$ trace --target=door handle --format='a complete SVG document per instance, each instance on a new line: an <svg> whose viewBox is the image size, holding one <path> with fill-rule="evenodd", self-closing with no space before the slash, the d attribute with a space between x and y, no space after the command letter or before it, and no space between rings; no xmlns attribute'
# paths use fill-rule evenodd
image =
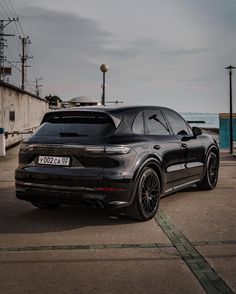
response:
<svg viewBox="0 0 236 294"><path fill-rule="evenodd" d="M157 144L158 145L154 145L153 147L155 150L159 150L161 147L161 146Z"/></svg>
<svg viewBox="0 0 236 294"><path fill-rule="evenodd" d="M187 144L185 143L181 143L181 147L183 148L187 148Z"/></svg>
<svg viewBox="0 0 236 294"><path fill-rule="evenodd" d="M149 145L148 144L144 144L140 146L142 149L148 149L149 147Z"/></svg>

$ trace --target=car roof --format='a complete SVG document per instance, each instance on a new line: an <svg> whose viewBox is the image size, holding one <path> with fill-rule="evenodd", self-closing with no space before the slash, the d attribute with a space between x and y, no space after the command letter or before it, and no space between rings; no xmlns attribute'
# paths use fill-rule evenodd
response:
<svg viewBox="0 0 236 294"><path fill-rule="evenodd" d="M74 112L79 111L77 112L84 111L96 111L100 112L118 114L126 112L134 111L135 112L154 109L170 109L165 107L159 106L155 106L149 105L147 106L141 105L139 106L115 106L111 107L103 106L83 106L78 107L62 108L57 110L51 111L54 113L61 112L59 113L66 112Z"/></svg>

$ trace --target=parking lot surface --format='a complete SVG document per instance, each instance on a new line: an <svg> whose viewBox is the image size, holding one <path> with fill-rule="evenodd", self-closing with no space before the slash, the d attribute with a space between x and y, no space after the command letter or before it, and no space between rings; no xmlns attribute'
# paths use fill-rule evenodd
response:
<svg viewBox="0 0 236 294"><path fill-rule="evenodd" d="M128 220L123 215L118 215L111 211L66 206L54 211L36 209L31 204L16 199L14 189L14 170L17 164L17 158L18 146L8 151L6 157L0 159L0 293L136 293L235 293L236 287L236 159L226 153L222 152L218 187L212 191L199 191L194 187L161 199L159 211L155 218L147 222L136 222Z"/></svg>

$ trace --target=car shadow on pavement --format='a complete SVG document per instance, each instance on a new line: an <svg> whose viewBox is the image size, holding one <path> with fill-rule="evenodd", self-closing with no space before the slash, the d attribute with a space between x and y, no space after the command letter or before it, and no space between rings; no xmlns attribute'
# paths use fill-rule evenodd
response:
<svg viewBox="0 0 236 294"><path fill-rule="evenodd" d="M31 205L30 203L16 199L15 197L14 188L10 189L0 189L0 234L37 233L41 233L60 232L90 226L111 226L123 224L133 223L134 221L128 219L119 212L113 211L113 210L72 206L62 206L55 210L41 210Z"/></svg>
<svg viewBox="0 0 236 294"><path fill-rule="evenodd" d="M54 210L42 210L35 207L25 201L18 200L15 196L14 187L8 188L0 188L0 234L29 234L40 233L61 232L91 226L95 227L98 226L110 226L126 224L131 224L137 222L127 219L122 213L113 210L73 206L62 206L58 209ZM201 192L195 187L191 187L181 191L182 196L187 196L186 192ZM179 196L180 191L175 193L164 197L165 198Z"/></svg>

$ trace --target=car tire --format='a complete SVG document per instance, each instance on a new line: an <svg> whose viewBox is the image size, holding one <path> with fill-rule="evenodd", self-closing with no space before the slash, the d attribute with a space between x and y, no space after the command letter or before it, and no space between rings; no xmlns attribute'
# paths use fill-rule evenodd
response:
<svg viewBox="0 0 236 294"><path fill-rule="evenodd" d="M157 174L153 169L149 167L145 167L141 173L138 180L133 204L126 210L125 215L129 218L134 220L145 221L149 220L154 217L157 211L159 206L160 198L161 187L159 178Z"/></svg>
<svg viewBox="0 0 236 294"><path fill-rule="evenodd" d="M32 205L40 209L44 209L51 210L56 209L60 207L60 204L49 203L39 202L32 202Z"/></svg>
<svg viewBox="0 0 236 294"><path fill-rule="evenodd" d="M207 158L205 175L204 176L201 182L197 184L197 187L201 190L212 190L216 187L218 179L219 161L218 157L217 156L214 152L210 152Z"/></svg>

